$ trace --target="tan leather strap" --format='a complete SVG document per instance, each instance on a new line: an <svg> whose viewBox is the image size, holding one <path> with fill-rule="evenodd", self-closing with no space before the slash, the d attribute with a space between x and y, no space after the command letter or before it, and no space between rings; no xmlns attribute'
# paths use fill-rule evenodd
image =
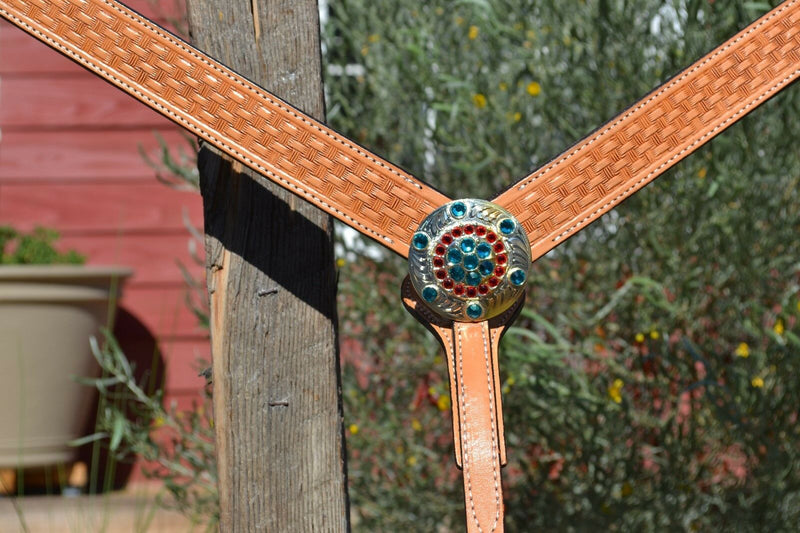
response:
<svg viewBox="0 0 800 533"><path fill-rule="evenodd" d="M0 15L32 35L246 165L403 256L407 256L411 236L423 218L435 208L448 201L447 197L292 107L114 0L0 0Z"/></svg>
<svg viewBox="0 0 800 533"><path fill-rule="evenodd" d="M800 76L800 0L788 0L749 26L741 32L566 152L519 182L492 200L516 215L528 233L534 261L637 191Z"/></svg>
<svg viewBox="0 0 800 533"><path fill-rule="evenodd" d="M467 529L471 532L503 531L503 518L504 514L500 468L506 464L506 453L497 356L500 338L520 310L523 300L518 301L508 312L487 322L469 323L454 322L438 317L419 300L407 277L402 288L403 301L408 310L436 336L445 350L451 389L454 442L456 462L463 472Z"/></svg>

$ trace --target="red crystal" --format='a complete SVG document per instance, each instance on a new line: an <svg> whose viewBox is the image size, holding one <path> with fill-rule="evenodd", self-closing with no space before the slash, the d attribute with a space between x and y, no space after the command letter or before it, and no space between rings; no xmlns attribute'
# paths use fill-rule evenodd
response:
<svg viewBox="0 0 800 533"><path fill-rule="evenodd" d="M486 228L482 226L478 226L475 231L478 236L482 236L486 235Z"/></svg>
<svg viewBox="0 0 800 533"><path fill-rule="evenodd" d="M457 227L452 229L452 235L455 237L460 237L462 234L462 229L459 227Z"/></svg>
<svg viewBox="0 0 800 533"><path fill-rule="evenodd" d="M446 249L445 247L441 245L437 245L435 249L435 253L438 255L444 255Z"/></svg>
<svg viewBox="0 0 800 533"><path fill-rule="evenodd" d="M501 266L497 266L495 270L495 275L498 276L503 276L505 272L505 268Z"/></svg>
<svg viewBox="0 0 800 533"><path fill-rule="evenodd" d="M459 284L455 286L454 289L455 294L459 295L463 295L465 291L464 285L463 284Z"/></svg>
<svg viewBox="0 0 800 533"><path fill-rule="evenodd" d="M435 257L433 260L433 263L435 267L442 267L444 266L444 262L443 258L439 257Z"/></svg>
<svg viewBox="0 0 800 533"><path fill-rule="evenodd" d="M473 225L465 225L463 229L465 234L471 234L473 233L475 229Z"/></svg>
<svg viewBox="0 0 800 533"><path fill-rule="evenodd" d="M446 289L449 290L453 288L454 284L453 280L448 278L442 282L442 286Z"/></svg>
<svg viewBox="0 0 800 533"><path fill-rule="evenodd" d="M496 234L492 232L488 232L486 236L486 240L490 243L494 243L497 239L497 238Z"/></svg>
<svg viewBox="0 0 800 533"><path fill-rule="evenodd" d="M489 288L487 285L483 284L482 284L478 287L478 291L483 295L487 294L489 292Z"/></svg>
<svg viewBox="0 0 800 533"><path fill-rule="evenodd" d="M507 260L507 258L505 254L501 254L501 255L496 256L496 262L499 264L505 264Z"/></svg>
<svg viewBox="0 0 800 533"><path fill-rule="evenodd" d="M451 244L453 242L453 238L448 232L441 237L441 242L447 245Z"/></svg>
<svg viewBox="0 0 800 533"><path fill-rule="evenodd" d="M477 296L477 289L474 287L468 287L467 290L467 296L471 298L473 298Z"/></svg>
<svg viewBox="0 0 800 533"><path fill-rule="evenodd" d="M499 280L497 277L493 277L489 279L488 283L491 287L495 287L499 284Z"/></svg>
<svg viewBox="0 0 800 533"><path fill-rule="evenodd" d="M447 274L445 270L437 270L435 274L438 279L443 280L447 277Z"/></svg>
<svg viewBox="0 0 800 533"><path fill-rule="evenodd" d="M494 251L500 253L498 252L502 252L504 250L504 246L503 242L497 242L494 246Z"/></svg>

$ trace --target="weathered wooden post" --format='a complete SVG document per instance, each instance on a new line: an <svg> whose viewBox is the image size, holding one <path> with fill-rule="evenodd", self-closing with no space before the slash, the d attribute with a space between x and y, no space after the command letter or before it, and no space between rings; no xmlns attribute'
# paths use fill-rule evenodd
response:
<svg viewBox="0 0 800 533"><path fill-rule="evenodd" d="M335 283L331 217L261 176L207 146L202 149L199 162L205 219L207 279L211 305L214 400L222 531L346 531L348 522L336 328ZM324 119L317 2L313 0L188 0L190 30L195 45L315 118Z"/></svg>

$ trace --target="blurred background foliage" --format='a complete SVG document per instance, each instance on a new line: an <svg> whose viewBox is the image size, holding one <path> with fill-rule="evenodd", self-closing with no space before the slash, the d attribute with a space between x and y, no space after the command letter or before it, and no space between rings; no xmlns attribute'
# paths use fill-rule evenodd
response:
<svg viewBox="0 0 800 533"><path fill-rule="evenodd" d="M800 425L799 255L800 93L791 87L589 228L533 265L526 311L503 342L500 358L510 463L503 473L508 530L795 530L800 522ZM667 0L528 1L522 0L341 0L331 1L324 31L328 123L453 197L490 197L556 155L768 10L778 2ZM437 344L397 303L405 266L399 258L371 259L363 246L349 246L340 260L340 317L353 526L362 531L460 531L464 524L460 475L453 463L446 370Z"/></svg>
<svg viewBox="0 0 800 533"><path fill-rule="evenodd" d="M800 232L800 92L790 87L618 208L532 265L526 310L502 342L500 361L509 463L503 477L508 530L609 531L795 531L800 521L800 247L797 236ZM329 124L454 197L491 197L587 134L778 3L696 0L528 1L524 0L329 0L322 34ZM462 478L454 463L446 369L437 343L400 306L399 290L406 263L339 227L339 305L347 452L353 526L356 531L464 531ZM188 515L214 530L218 514L209 405L183 416L142 395L114 345L94 352L106 371L97 388L117 385L93 438L108 438L120 455L136 452L159 464L156 472ZM159 174L172 186L196 185L196 175L181 158L162 153ZM164 455L151 431L164 425L175 434L177 453ZM141 423L126 421L124 409L138 413Z"/></svg>

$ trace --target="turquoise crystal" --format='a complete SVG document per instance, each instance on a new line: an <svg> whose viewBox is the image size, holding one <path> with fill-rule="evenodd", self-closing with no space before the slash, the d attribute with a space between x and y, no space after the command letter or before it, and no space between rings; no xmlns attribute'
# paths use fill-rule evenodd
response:
<svg viewBox="0 0 800 533"><path fill-rule="evenodd" d="M471 286L475 286L479 285L482 280L482 276L475 271L466 273L466 283Z"/></svg>
<svg viewBox="0 0 800 533"><path fill-rule="evenodd" d="M476 319L480 318L483 313L483 308L477 303L472 303L467 306L466 310L466 314L472 319Z"/></svg>
<svg viewBox="0 0 800 533"><path fill-rule="evenodd" d="M423 250L428 247L429 241L429 237L425 233L419 232L413 236L412 240L412 244L415 249L419 250Z"/></svg>
<svg viewBox="0 0 800 533"><path fill-rule="evenodd" d="M467 210L466 205L462 202L454 202L450 208L450 214L456 218L460 218L465 216Z"/></svg>
<svg viewBox="0 0 800 533"><path fill-rule="evenodd" d="M460 248L465 253L470 253L474 251L476 244L474 239L470 238L466 238L461 241Z"/></svg>
<svg viewBox="0 0 800 533"><path fill-rule="evenodd" d="M479 260L476 254L470 254L465 256L464 255L463 263L464 267L468 270L475 270L478 266Z"/></svg>
<svg viewBox="0 0 800 533"><path fill-rule="evenodd" d="M438 294L438 290L434 287L428 286L423 289L422 294L422 298L427 302L433 302L437 298Z"/></svg>
<svg viewBox="0 0 800 533"><path fill-rule="evenodd" d="M515 269L509 274L509 278L512 284L516 286L520 286L524 284L526 279L526 272L521 269Z"/></svg>
<svg viewBox="0 0 800 533"><path fill-rule="evenodd" d="M456 248L450 248L447 253L447 259L450 264L459 264L462 260L462 255L460 251Z"/></svg>
<svg viewBox="0 0 800 533"><path fill-rule="evenodd" d="M500 222L499 226L500 232L505 235L509 235L514 231L516 227L516 223L510 218L506 218Z"/></svg>
<svg viewBox="0 0 800 533"><path fill-rule="evenodd" d="M454 266L449 269L449 275L454 281L459 282L463 280L465 276L465 270L460 266Z"/></svg>

